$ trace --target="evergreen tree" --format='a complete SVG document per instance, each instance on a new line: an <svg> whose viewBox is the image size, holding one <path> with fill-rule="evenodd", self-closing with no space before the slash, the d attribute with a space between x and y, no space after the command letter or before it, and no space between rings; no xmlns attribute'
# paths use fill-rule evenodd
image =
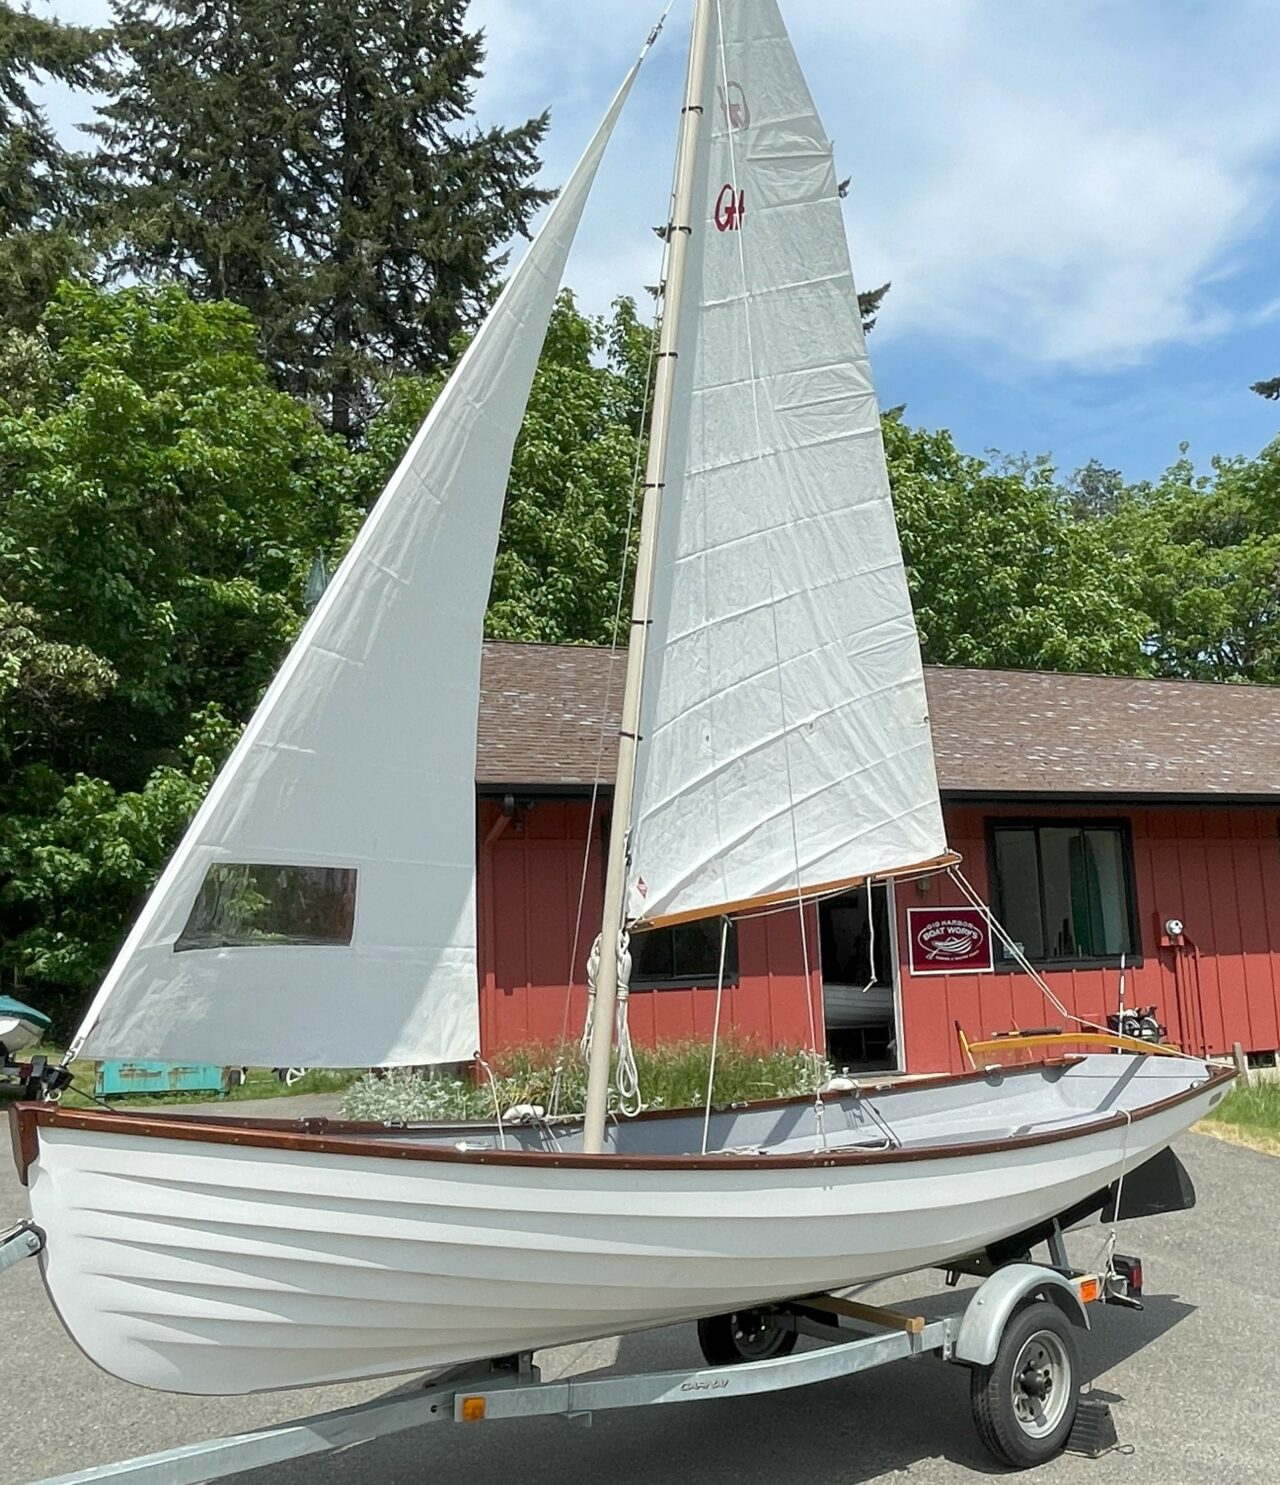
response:
<svg viewBox="0 0 1280 1485"><path fill-rule="evenodd" d="M93 55L101 40L99 32L47 20L0 0L0 328L29 330L39 318L58 280L87 261L87 252L71 225L82 184L81 160L60 146L30 89L42 77L52 77L73 85L89 85L94 79Z"/></svg>
<svg viewBox="0 0 1280 1485"><path fill-rule="evenodd" d="M1280 376L1272 379L1262 381L1252 384L1251 390L1263 397L1273 400L1280 400Z"/></svg>
<svg viewBox="0 0 1280 1485"><path fill-rule="evenodd" d="M858 293L858 302L864 334L869 334L874 328L885 297L892 286L888 282L872 290Z"/></svg>
<svg viewBox="0 0 1280 1485"><path fill-rule="evenodd" d="M385 367L428 374L448 362L454 338L480 318L507 258L502 249L549 197L532 185L546 115L510 129L467 126L484 52L483 34L465 27L466 0L162 0L113 0L119 30L111 100L101 109L99 166L112 189L118 272L178 274L199 297L231 298L249 309L258 323L264 354L282 386L326 404L334 430L351 436L368 416L370 379Z"/></svg>

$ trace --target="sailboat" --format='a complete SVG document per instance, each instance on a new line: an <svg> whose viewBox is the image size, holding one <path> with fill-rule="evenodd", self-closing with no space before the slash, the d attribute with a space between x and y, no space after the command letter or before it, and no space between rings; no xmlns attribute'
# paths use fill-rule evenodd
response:
<svg viewBox="0 0 1280 1485"><path fill-rule="evenodd" d="M609 1113L610 1055L625 1004L625 939L649 926L787 909L850 885L948 867L920 664L831 151L774 0L695 0L666 251L664 300L624 703L607 886L586 1118L417 1128L18 1106L14 1134L53 1305L84 1353L118 1378L175 1393L229 1394L426 1370L809 1295L994 1250L1062 1214L1086 1211L1216 1102L1230 1073L1152 1049L1063 1056L892 1086L707 1111ZM390 1066L468 1061L479 1043L475 924L475 737L483 621L511 453L568 252L605 147L636 77L638 60L543 225L428 415L169 863L90 1008L74 1054L261 1065Z"/></svg>

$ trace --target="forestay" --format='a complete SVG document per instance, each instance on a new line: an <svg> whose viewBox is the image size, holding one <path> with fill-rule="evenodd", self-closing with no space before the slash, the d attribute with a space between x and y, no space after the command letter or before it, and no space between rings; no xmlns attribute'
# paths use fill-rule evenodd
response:
<svg viewBox="0 0 1280 1485"><path fill-rule="evenodd" d="M681 318L677 399L659 531L632 824L629 916L659 923L749 907L934 860L946 854L919 651L901 555L832 156L774 0L720 0L694 192L697 204Z"/></svg>
<svg viewBox="0 0 1280 1485"><path fill-rule="evenodd" d="M511 456L563 270L597 166L635 76L633 67L594 139L392 477L165 871L91 1007L78 1041L83 1056L188 1059L227 1064L358 1066L469 1060L478 1046L475 922L475 757L482 631Z"/></svg>

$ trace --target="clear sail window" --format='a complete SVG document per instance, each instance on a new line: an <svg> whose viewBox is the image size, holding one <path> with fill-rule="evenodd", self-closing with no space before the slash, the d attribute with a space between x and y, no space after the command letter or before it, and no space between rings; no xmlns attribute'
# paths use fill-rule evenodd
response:
<svg viewBox="0 0 1280 1485"><path fill-rule="evenodd" d="M241 946L286 945L349 945L353 936L357 873L354 868L259 864L216 863L209 868L183 930L175 944L175 951Z"/></svg>

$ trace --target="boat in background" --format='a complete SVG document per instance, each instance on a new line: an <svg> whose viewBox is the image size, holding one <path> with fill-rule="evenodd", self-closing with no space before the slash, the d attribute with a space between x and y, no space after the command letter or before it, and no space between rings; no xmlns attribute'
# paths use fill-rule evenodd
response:
<svg viewBox="0 0 1280 1485"><path fill-rule="evenodd" d="M47 1015L7 995L0 995L0 1065L7 1063L16 1053L37 1045L48 1035L51 1022Z"/></svg>

